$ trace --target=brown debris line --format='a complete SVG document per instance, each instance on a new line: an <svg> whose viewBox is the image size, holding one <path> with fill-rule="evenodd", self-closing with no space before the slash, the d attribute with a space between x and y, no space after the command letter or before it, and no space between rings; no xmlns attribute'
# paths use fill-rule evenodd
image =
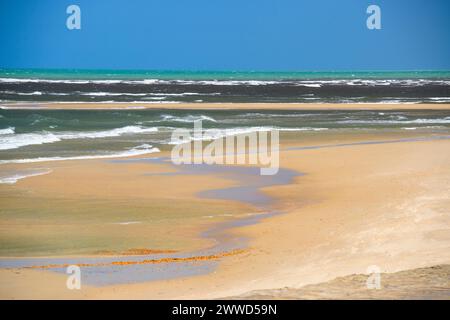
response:
<svg viewBox="0 0 450 320"><path fill-rule="evenodd" d="M108 255L112 256L119 255L139 255L160 254L167 254L179 252L176 250L153 249L141 248L132 248L121 252L110 251L104 250L106 251L99 251L95 253L98 255Z"/></svg>
<svg viewBox="0 0 450 320"><path fill-rule="evenodd" d="M93 263L71 264L53 264L37 266L23 267L29 269L45 269L62 268L66 268L71 265L75 265L79 267L88 267L111 266L118 266L132 265L151 264L168 263L187 262L196 262L201 261L216 260L224 257L241 254L247 250L231 250L233 251L223 252L218 254L212 255L196 256L180 258L169 258L153 259L149 259L138 261L115 261L107 263Z"/></svg>

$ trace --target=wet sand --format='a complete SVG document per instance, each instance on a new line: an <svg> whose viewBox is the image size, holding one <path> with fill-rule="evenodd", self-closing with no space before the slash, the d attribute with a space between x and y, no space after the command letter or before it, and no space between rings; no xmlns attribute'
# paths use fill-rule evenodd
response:
<svg viewBox="0 0 450 320"><path fill-rule="evenodd" d="M239 226L257 223L261 219L277 213L269 206L274 200L260 192L261 188L277 185L288 184L298 174L294 171L281 168L278 174L274 176L260 176L258 167L205 165L173 165L168 157L154 157L114 160L108 163L116 166L115 170L121 170L123 166L139 166L152 168L155 164L168 167L168 171L145 173L145 178L150 180L154 177L170 177L197 176L219 177L223 179L234 181L237 186L213 189L197 192L196 196L202 199L223 200L245 203L255 209L230 221L217 222L211 227L200 233L201 237L214 244L209 247L205 246L201 249L178 252L174 250L130 249L120 252L110 251L111 257L107 257L104 251L98 252L99 256L83 257L52 257L30 258L14 258L0 261L0 267L5 268L50 270L55 272L64 273L66 268L71 265L77 265L85 270L83 274L83 281L90 285L102 286L146 281L158 279L167 279L210 272L215 268L217 260L233 255L241 254L246 251L247 239L243 237L233 237L228 234L228 230ZM161 229L166 230L172 226L160 225ZM162 241L161 235L152 235ZM214 219L214 214L206 217ZM159 267L160 263L167 267ZM229 218L234 214L227 214ZM191 266L192 261L197 264Z"/></svg>
<svg viewBox="0 0 450 320"><path fill-rule="evenodd" d="M176 176L157 175L159 173L175 171L170 165L151 163L117 163L107 160L88 160L84 161L67 161L30 164L7 164L1 166L1 171L20 170L27 168L44 168L52 172L45 175L29 177L21 180L14 184L0 184L0 195L2 204L1 231L2 243L1 256L53 256L118 255L133 249L185 251L212 245L211 240L199 237L199 233L210 225L251 211L246 205L235 202L197 198L196 193L206 189L215 189L231 186L229 181L209 176L180 175Z"/></svg>
<svg viewBox="0 0 450 320"><path fill-rule="evenodd" d="M450 218L448 209L450 205L450 139L411 140L412 135L392 136L381 134L322 137L320 141L287 141L281 154L281 167L305 174L295 177L292 183L263 187L262 192L274 200L272 209L282 214L272 215L255 224L238 224L227 230L228 236L248 239L245 252L219 258L214 268L205 273L185 275L175 279L163 279L147 282L97 287L85 283L82 290L75 292L65 288L66 275L43 270L10 268L0 270L1 298L136 298L140 299L163 298L217 298L243 295L256 290L274 290L286 287L296 289L310 284L328 282L338 277L365 273L368 266L376 265L384 272L393 272L450 263ZM170 168L147 164L137 163L119 164L127 166L128 170L110 170L118 164L102 161L76 161L50 165L53 173L21 180L13 186L28 194L41 193L54 197L69 194L78 199L88 198L94 194L112 200L125 192L134 201L138 198L147 199L151 190L150 197L194 201L202 191L235 187L237 182L208 175L155 175L152 179L140 180L143 172L167 172ZM215 217L213 222L194 224L190 221L164 239L183 235L182 239L197 239L189 246L167 246L160 249L173 249L181 252L212 246L210 242L202 237L202 233L222 223L230 223L240 216L257 211L253 205L235 201L201 199L210 205L224 205L235 215L231 217ZM63 187L67 176L78 182ZM190 202L190 207L199 208L199 202ZM367 143L367 142L392 140L391 143ZM159 264L160 269L171 268L169 264ZM341 291L327 298L340 298ZM100 187L108 177L108 188ZM172 190L169 197L166 190Z"/></svg>

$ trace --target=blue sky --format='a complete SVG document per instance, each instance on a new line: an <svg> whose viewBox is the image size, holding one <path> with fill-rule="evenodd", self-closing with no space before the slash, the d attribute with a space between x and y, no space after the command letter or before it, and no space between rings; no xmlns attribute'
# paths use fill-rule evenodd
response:
<svg viewBox="0 0 450 320"><path fill-rule="evenodd" d="M214 0L0 0L0 68L76 68L101 69L215 70L331 71L336 70L415 70L450 69L450 1L444 0ZM382 14L382 30L368 30L366 26L366 9L371 4L380 5ZM71 3L81 7L81 30L67 30L66 25L66 9Z"/></svg>

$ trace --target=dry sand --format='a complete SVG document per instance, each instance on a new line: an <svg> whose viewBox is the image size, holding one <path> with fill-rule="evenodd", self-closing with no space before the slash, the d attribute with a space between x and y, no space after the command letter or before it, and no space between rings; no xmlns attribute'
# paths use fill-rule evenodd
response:
<svg viewBox="0 0 450 320"><path fill-rule="evenodd" d="M310 285L297 289L286 288L271 290L262 290L235 297L226 297L226 299L266 300L281 299L285 300L308 299L413 299L427 300L431 299L446 300L450 300L450 265L439 265L437 266L401 271L393 273L383 273L379 274L380 284L379 288L367 288L367 282L373 283L371 276L365 274L351 275L337 278L328 282Z"/></svg>

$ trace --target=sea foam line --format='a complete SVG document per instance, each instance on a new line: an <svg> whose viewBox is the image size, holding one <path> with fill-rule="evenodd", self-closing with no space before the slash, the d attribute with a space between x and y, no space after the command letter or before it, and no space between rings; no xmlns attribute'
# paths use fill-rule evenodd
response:
<svg viewBox="0 0 450 320"><path fill-rule="evenodd" d="M72 156L68 157L59 157L61 156L53 157L43 157L24 159L0 160L0 164L14 164L29 163L44 162L57 161L78 160L82 160L105 159L114 158L129 157L148 154L160 152L159 148L154 148L148 145L142 145L126 151L115 153L110 154L94 155Z"/></svg>
<svg viewBox="0 0 450 320"><path fill-rule="evenodd" d="M268 127L250 127L246 128L212 129L205 129L201 136L197 137L192 134L188 140L184 139L172 139L169 141L164 142L171 145L177 145L185 143L192 141L211 141L217 139L225 138L231 136L235 136L243 134L248 134L256 132L268 132L272 131L289 132L314 131L322 131L329 130L329 128L300 127L294 128Z"/></svg>
<svg viewBox="0 0 450 320"><path fill-rule="evenodd" d="M0 130L0 135L14 134L15 132L15 128L13 127L7 127L9 128L1 129Z"/></svg>
<svg viewBox="0 0 450 320"><path fill-rule="evenodd" d="M124 126L126 127L117 128L109 130L99 131L73 132L58 132L54 133L50 132L30 133L12 134L15 132L10 128L4 129L0 143L0 150L9 150L31 145L37 145L57 142L62 140L85 139L93 139L100 138L115 137L127 134L139 134L157 132L159 128L153 127L131 126Z"/></svg>
<svg viewBox="0 0 450 320"><path fill-rule="evenodd" d="M29 177L38 176L48 174L52 172L52 170L48 169L46 169L46 170L34 172L26 173L16 173L12 175L0 178L0 184L14 184L18 181Z"/></svg>
<svg viewBox="0 0 450 320"><path fill-rule="evenodd" d="M236 80L216 80L218 79L207 80L157 79L138 79L134 80L106 79L87 80L83 79L49 79L27 78L0 78L0 83L53 83L76 84L103 84L107 85L122 84L163 85L177 84L180 85L206 85L229 86L245 85L249 86L270 85L295 85L315 87L318 88L324 85L338 85L361 86L387 86L391 85L406 86L423 86L432 84L435 85L450 85L449 79L365 79L361 78L351 79L303 79L255 80L248 79Z"/></svg>

